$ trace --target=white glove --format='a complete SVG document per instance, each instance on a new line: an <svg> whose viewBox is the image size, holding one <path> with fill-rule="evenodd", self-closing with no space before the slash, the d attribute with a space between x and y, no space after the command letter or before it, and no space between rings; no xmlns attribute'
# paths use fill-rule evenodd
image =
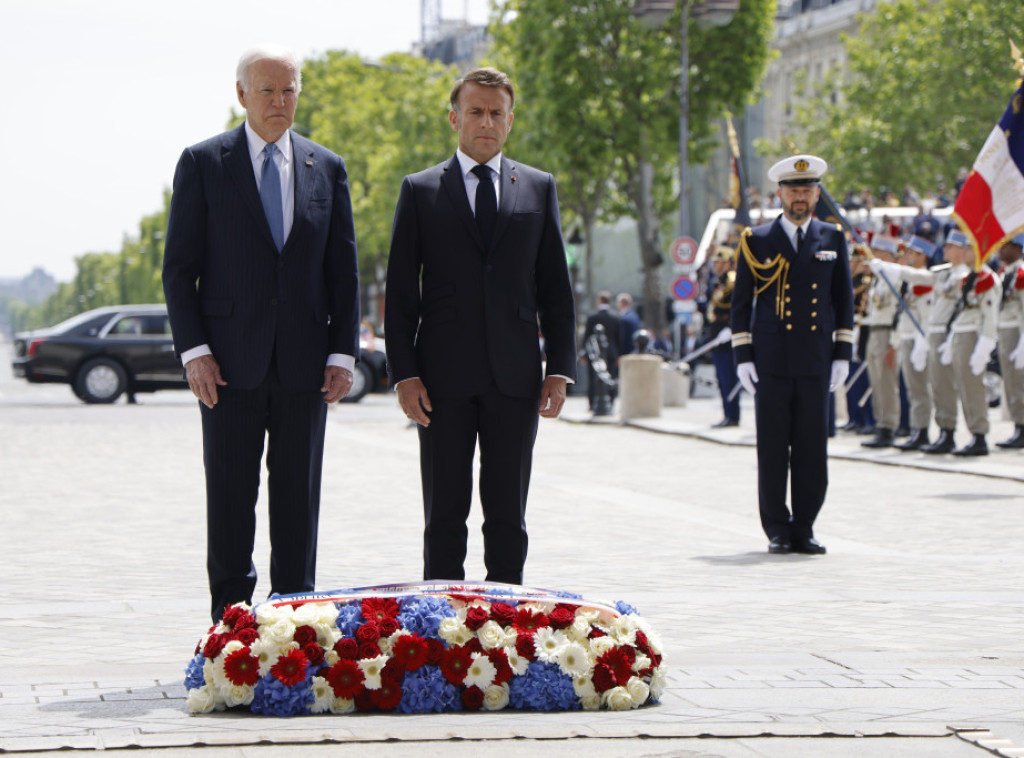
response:
<svg viewBox="0 0 1024 758"><path fill-rule="evenodd" d="M924 371L927 365L927 360L929 352L929 344L927 338L917 332L914 338L914 344L910 354L910 361L912 366L915 371L920 372Z"/></svg>
<svg viewBox="0 0 1024 758"><path fill-rule="evenodd" d="M715 342L716 345L721 345L730 342L732 334L730 327L726 327L717 335Z"/></svg>
<svg viewBox="0 0 1024 758"><path fill-rule="evenodd" d="M996 345L996 341L985 336L979 335L976 346L969 359L969 364L972 374L979 376L984 372L990 360L992 351Z"/></svg>
<svg viewBox="0 0 1024 758"><path fill-rule="evenodd" d="M833 360L831 366L830 391L834 391L838 387L844 384L849 374L849 368L850 362L847 360Z"/></svg>
<svg viewBox="0 0 1024 758"><path fill-rule="evenodd" d="M895 263L883 261L873 257L868 263L870 270L875 274L882 274L891 281L898 279L901 277L900 265Z"/></svg>
<svg viewBox="0 0 1024 758"><path fill-rule="evenodd" d="M737 377L745 390L752 396L756 394L756 384L759 380L754 363L752 362L743 362L738 365L736 369Z"/></svg>
<svg viewBox="0 0 1024 758"><path fill-rule="evenodd" d="M952 334L950 334L944 342L937 348L937 352L941 364L945 366L951 365L952 361Z"/></svg>
<svg viewBox="0 0 1024 758"><path fill-rule="evenodd" d="M1009 359L1017 370L1024 370L1024 333L1022 333L1015 349L1009 353L1008 357Z"/></svg>

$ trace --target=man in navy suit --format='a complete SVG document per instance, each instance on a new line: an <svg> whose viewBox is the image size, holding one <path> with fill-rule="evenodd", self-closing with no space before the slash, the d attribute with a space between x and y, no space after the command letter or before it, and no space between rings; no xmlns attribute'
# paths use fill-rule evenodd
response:
<svg viewBox="0 0 1024 758"><path fill-rule="evenodd" d="M358 270L346 166L340 157L290 131L301 86L300 63L288 49L269 46L245 53L238 64L236 90L247 119L242 126L186 149L177 164L166 239L163 280L176 350L181 355L190 387L200 401L207 494L208 571L215 622L232 602L251 602L257 576L252 558L261 457L267 437L271 592L285 594L313 590L314 581L326 404L343 398L351 388L359 321Z"/></svg>
<svg viewBox="0 0 1024 758"><path fill-rule="evenodd" d="M484 560L487 580L520 584L527 551L525 510L539 416L556 418L564 402L567 381L575 381L576 360L574 303L562 237L555 183L550 175L504 157L501 151L513 122L514 88L506 75L493 69L475 69L460 79L452 90L449 122L458 135L458 152L451 159L404 179L396 209L387 275L385 322L389 374L405 414L419 425L421 471L425 516L424 579L463 579L468 519L472 496L474 450L480 445L480 498L483 511ZM545 340L546 375L542 368L537 322Z"/></svg>
<svg viewBox="0 0 1024 758"><path fill-rule="evenodd" d="M842 227L812 218L820 193L819 181L828 164L817 156L797 155L778 162L768 172L769 179L776 182L784 213L769 224L746 229L741 236L730 321L738 378L755 400L760 518L772 553L824 554L827 549L814 538L813 524L824 501L827 485L827 456L829 392L843 383L848 375L853 343L853 295L848 253ZM787 478L790 484L792 511L786 505Z"/></svg>

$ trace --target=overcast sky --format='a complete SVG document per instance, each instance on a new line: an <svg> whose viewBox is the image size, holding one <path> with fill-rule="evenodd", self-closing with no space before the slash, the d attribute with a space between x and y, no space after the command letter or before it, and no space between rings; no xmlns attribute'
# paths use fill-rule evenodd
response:
<svg viewBox="0 0 1024 758"><path fill-rule="evenodd" d="M263 41L281 42L304 58L335 48L354 51L371 60L392 52L408 52L420 36L420 0L249 0L242 2L220 0L3 0L0 10L0 59L6 72L0 123L0 278L21 277L39 265L63 282L73 278L75 257L87 252L119 251L124 235L136 236L140 219L161 209L163 190L171 185L174 167L183 148L223 130L235 101L234 68L243 50ZM443 16L485 22L488 0L443 0Z"/></svg>

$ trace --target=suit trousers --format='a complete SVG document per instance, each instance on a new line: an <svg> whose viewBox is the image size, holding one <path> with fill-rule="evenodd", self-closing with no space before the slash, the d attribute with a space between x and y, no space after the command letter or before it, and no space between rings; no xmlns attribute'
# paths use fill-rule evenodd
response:
<svg viewBox="0 0 1024 758"><path fill-rule="evenodd" d="M258 575L252 558L256 525L256 507L265 437L267 445L271 593L287 594L314 590L323 450L327 407L319 390L307 392L287 392L281 387L273 361L267 376L259 386L248 391L219 386L217 405L211 409L201 404L207 498L207 563L214 620L219 618L225 606L239 602L251 602Z"/></svg>
<svg viewBox="0 0 1024 758"><path fill-rule="evenodd" d="M1009 354L1014 350L1019 340L1020 330L1016 327L998 329L998 348L1001 371L1008 412L1015 425L1024 425L1024 370L1017 369L1009 358Z"/></svg>
<svg viewBox="0 0 1024 758"><path fill-rule="evenodd" d="M779 536L799 539L813 537L813 524L823 504L828 484L827 463L829 375L809 376L778 376L766 373L760 373L755 400L757 443L759 505L762 526L769 539ZM786 505L787 478L790 485L792 516Z"/></svg>
<svg viewBox="0 0 1024 758"><path fill-rule="evenodd" d="M869 378L871 384L873 409L877 427L895 431L899 425L900 419L899 380L898 371L887 366L884 359L890 344L891 328L871 325L869 333L866 355Z"/></svg>
<svg viewBox="0 0 1024 758"><path fill-rule="evenodd" d="M521 584L528 545L525 512L532 465L532 454L538 428L538 399L503 396L492 383L483 394L461 398L431 397L432 408L429 427L419 427L421 472L425 518L424 545L424 579L463 580L468 535L467 522L472 500L474 451L479 441L480 469L479 487L483 518L484 561L487 581Z"/></svg>
<svg viewBox="0 0 1024 758"><path fill-rule="evenodd" d="M952 364L943 365L938 354L938 347L943 344L947 337L946 333L934 333L929 335L928 381L931 387L935 421L940 429L955 430L957 419L957 387Z"/></svg>
<svg viewBox="0 0 1024 758"><path fill-rule="evenodd" d="M989 431L988 408L984 382L984 372L980 375L974 375L969 366L969 360L977 343L978 336L976 332L954 333L953 340L953 357L952 364L956 382L959 388L960 400L968 430L975 435L986 435Z"/></svg>
<svg viewBox="0 0 1024 758"><path fill-rule="evenodd" d="M916 371L911 362L911 355L914 345L914 338L900 340L898 350L899 364L906 388L909 404L909 425L911 429L928 430L931 420L931 398L928 380L927 365L923 371Z"/></svg>

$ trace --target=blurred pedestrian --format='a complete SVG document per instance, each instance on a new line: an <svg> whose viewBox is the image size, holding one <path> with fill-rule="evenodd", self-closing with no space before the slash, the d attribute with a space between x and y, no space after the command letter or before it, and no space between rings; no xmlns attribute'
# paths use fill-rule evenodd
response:
<svg viewBox="0 0 1024 758"><path fill-rule="evenodd" d="M619 313L621 338L620 343L620 354L624 355L636 352L635 335L642 327L642 323L639 317L632 307L633 299L628 293L623 292L618 295L616 300Z"/></svg>

